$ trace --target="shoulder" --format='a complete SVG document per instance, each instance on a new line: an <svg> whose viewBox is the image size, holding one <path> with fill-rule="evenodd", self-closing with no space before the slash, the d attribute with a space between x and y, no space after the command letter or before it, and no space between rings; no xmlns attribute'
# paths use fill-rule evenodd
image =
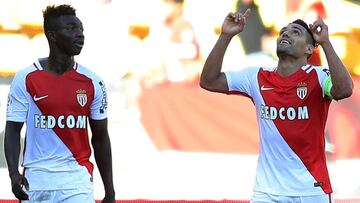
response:
<svg viewBox="0 0 360 203"><path fill-rule="evenodd" d="M276 69L276 67L266 67L262 66L262 67L257 68L262 71L270 72L274 72Z"/></svg>
<svg viewBox="0 0 360 203"><path fill-rule="evenodd" d="M264 74L269 74L273 73L276 68L272 67L257 67L253 66L255 67L247 67L239 70L235 70L227 71L225 73L227 77L233 77L237 78L241 76L248 77L248 78L252 78L258 76L259 73Z"/></svg>
<svg viewBox="0 0 360 203"><path fill-rule="evenodd" d="M103 94L107 91L105 82L104 81L98 74L84 66L80 64L78 64L76 71L81 74L85 76L86 78L90 79L95 89L95 91L101 93L99 94Z"/></svg>
<svg viewBox="0 0 360 203"><path fill-rule="evenodd" d="M277 67L259 67L256 73L257 73L257 76L261 75L265 75L267 77L271 76L271 75L276 73L276 71Z"/></svg>
<svg viewBox="0 0 360 203"><path fill-rule="evenodd" d="M78 63L77 64L76 72L80 73L81 74L94 81L94 82L101 81L102 81L102 79L98 74L86 67Z"/></svg>
<svg viewBox="0 0 360 203"><path fill-rule="evenodd" d="M35 66L34 64L31 65L26 67L18 71L15 75L13 80L13 84L14 82L18 82L22 81L24 82L27 76L28 75L33 72L37 70L38 70Z"/></svg>
<svg viewBox="0 0 360 203"><path fill-rule="evenodd" d="M325 76L330 76L330 73L329 68L321 66L314 66L310 65L308 66L310 67L303 71L307 71L305 72L310 73L312 71L314 71L318 74L316 75Z"/></svg>

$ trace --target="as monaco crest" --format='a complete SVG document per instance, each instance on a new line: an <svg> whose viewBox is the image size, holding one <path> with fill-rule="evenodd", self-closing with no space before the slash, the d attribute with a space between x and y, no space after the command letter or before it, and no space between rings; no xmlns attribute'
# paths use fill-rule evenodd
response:
<svg viewBox="0 0 360 203"><path fill-rule="evenodd" d="M80 89L76 91L77 95L77 99L78 103L82 106L80 107L84 107L85 106L87 102L87 98L86 91L82 89Z"/></svg>
<svg viewBox="0 0 360 203"><path fill-rule="evenodd" d="M297 86L297 96L301 99L303 100L307 94L307 84L304 82L300 82Z"/></svg>

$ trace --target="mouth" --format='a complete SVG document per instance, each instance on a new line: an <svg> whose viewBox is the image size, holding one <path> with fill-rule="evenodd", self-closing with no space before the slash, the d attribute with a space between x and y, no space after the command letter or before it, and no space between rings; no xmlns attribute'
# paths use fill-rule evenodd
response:
<svg viewBox="0 0 360 203"><path fill-rule="evenodd" d="M286 45L291 45L291 42L287 39L284 38L280 40L279 44Z"/></svg>
<svg viewBox="0 0 360 203"><path fill-rule="evenodd" d="M81 48L83 47L84 43L84 41L82 40L77 40L79 41L75 41L74 44L76 47Z"/></svg>

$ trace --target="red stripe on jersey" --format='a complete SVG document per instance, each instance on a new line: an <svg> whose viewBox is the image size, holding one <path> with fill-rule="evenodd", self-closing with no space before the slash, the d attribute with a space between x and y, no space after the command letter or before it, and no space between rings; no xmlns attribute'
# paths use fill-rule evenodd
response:
<svg viewBox="0 0 360 203"><path fill-rule="evenodd" d="M61 117L65 118L60 122L66 126L55 125L52 129L69 149L79 164L86 167L91 175L93 170L93 165L89 160L91 154L91 150L87 131L87 127L83 128L77 127L70 127L66 122L66 118L72 117L76 118L83 117L88 117L90 113L90 106L94 96L94 87L90 78L78 73L73 68L67 72L61 75L54 75L46 71L41 70L30 73L26 78L26 87L32 98L44 97L43 99L34 101L35 105L40 109L42 115L47 116L51 115L57 119ZM85 126L87 122L87 119L85 119Z"/></svg>
<svg viewBox="0 0 360 203"><path fill-rule="evenodd" d="M304 70L300 69L293 74L287 77L283 77L275 72L265 71L260 69L258 76L259 88L260 90L266 106L274 107L277 109L283 109L283 115L281 119L278 115L273 121L276 127L290 148L294 151L317 182L314 186L318 186L322 188L325 193L331 193L332 191L326 165L325 152L325 147L324 130L329 106L331 101L322 97L322 90L319 84L316 71L314 70L307 74ZM294 112L300 114L296 111L301 108L307 108L308 114L308 119L296 115L294 119L287 115L287 110L291 109ZM266 89L259 87L268 87ZM305 95L303 99L299 98Z"/></svg>

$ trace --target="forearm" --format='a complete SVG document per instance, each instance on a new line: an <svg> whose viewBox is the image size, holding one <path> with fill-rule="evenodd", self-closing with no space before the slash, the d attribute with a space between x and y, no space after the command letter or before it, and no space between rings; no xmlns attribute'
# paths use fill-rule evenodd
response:
<svg viewBox="0 0 360 203"><path fill-rule="evenodd" d="M12 128L7 125L6 124L5 133L4 144L4 148L5 156L8 168L9 174L11 176L16 173L19 173L18 169L19 165L19 158L21 146L20 145L20 132L15 132Z"/></svg>
<svg viewBox="0 0 360 203"><path fill-rule="evenodd" d="M96 162L97 165L104 185L105 193L106 196L109 195L111 196L116 194L115 193L113 183L112 161L111 148L110 140L108 135L104 136L99 136L94 139L92 139L92 143L94 150L94 154Z"/></svg>
<svg viewBox="0 0 360 203"><path fill-rule="evenodd" d="M200 83L201 86L205 86L212 83L214 81L218 78L221 72L221 70L225 53L228 46L232 38L232 36L221 34L213 49L212 50L206 60L201 74Z"/></svg>
<svg viewBox="0 0 360 203"><path fill-rule="evenodd" d="M321 45L325 53L328 64L332 82L333 86L332 95L336 100L342 99L348 97L352 94L353 84L351 77L345 66L341 60L336 53L330 41L326 41Z"/></svg>

